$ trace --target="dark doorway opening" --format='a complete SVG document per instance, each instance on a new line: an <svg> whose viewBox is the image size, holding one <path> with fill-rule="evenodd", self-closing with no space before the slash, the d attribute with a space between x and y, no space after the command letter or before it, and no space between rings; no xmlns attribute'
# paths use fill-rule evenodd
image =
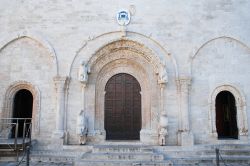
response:
<svg viewBox="0 0 250 166"><path fill-rule="evenodd" d="M219 93L216 98L216 127L218 135L218 139L238 139L237 117L237 112L235 100L234 96L228 91L223 91Z"/></svg>
<svg viewBox="0 0 250 166"><path fill-rule="evenodd" d="M17 92L14 98L14 102L13 117L14 118L32 118L32 117L33 97L30 91L26 90L27 89L22 89ZM30 120L18 119L14 119L13 122L13 123L17 123L18 121L18 131L17 136L19 137L23 137L24 127L24 123L29 123L32 121ZM15 125L12 129L11 136L13 139L15 136L15 127L16 129ZM29 126L30 125L26 125L26 131Z"/></svg>
<svg viewBox="0 0 250 166"><path fill-rule="evenodd" d="M139 84L137 80L132 76L124 73L120 73L110 78L106 85L105 90L106 91L105 96L105 120L106 140L140 140L141 120L141 95L140 93L141 89Z"/></svg>

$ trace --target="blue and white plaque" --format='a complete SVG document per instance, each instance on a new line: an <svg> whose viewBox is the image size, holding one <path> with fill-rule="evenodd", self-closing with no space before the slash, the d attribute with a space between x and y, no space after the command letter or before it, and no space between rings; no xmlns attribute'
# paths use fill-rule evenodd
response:
<svg viewBox="0 0 250 166"><path fill-rule="evenodd" d="M129 24L130 20L130 15L129 11L125 10L120 10L117 14L117 20L118 24L124 26Z"/></svg>

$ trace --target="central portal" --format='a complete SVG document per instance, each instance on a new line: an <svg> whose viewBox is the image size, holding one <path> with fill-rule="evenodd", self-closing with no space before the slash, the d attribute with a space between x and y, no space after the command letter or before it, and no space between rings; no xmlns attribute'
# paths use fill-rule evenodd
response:
<svg viewBox="0 0 250 166"><path fill-rule="evenodd" d="M137 80L133 76L124 73L120 73L115 75L110 78L106 85L105 90L106 91L105 96L105 120L106 140L140 140L141 120L141 93L140 95L141 88Z"/></svg>

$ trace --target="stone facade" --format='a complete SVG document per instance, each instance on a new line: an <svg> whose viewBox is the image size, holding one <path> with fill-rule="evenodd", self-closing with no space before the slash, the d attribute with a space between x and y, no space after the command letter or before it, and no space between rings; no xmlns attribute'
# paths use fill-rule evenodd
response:
<svg viewBox="0 0 250 166"><path fill-rule="evenodd" d="M227 140L228 143L250 143L250 138L248 134L250 111L249 83L250 73L250 51L249 14L250 2L246 0L234 1L217 0L207 1L200 1L190 0L186 2L179 0L173 2L161 0L153 1L126 1L122 2L89 0L53 1L15 1L2 0L0 7L0 67L0 118L11 118L13 113L13 105L15 94L22 89L28 89L33 94L33 132L32 137L37 140L36 149L49 149L60 148L64 145L77 145L79 139L76 133L77 117L81 109L85 109L88 119L88 139L87 144L105 144L104 111L105 86L111 77L119 73L126 73L132 75L139 83L141 87L141 107L142 121L140 135L140 143L147 145L159 145L159 138L165 138L164 145L174 145L191 146L195 144L215 144L223 142L217 138L215 104L218 93L222 91L230 91L235 98L237 111L237 121L239 133L239 138L234 140ZM119 25L116 20L116 14L121 9L129 10L131 17L130 23L125 26ZM89 71L87 72L88 80L83 82L79 81L79 68L82 62L86 62Z"/></svg>

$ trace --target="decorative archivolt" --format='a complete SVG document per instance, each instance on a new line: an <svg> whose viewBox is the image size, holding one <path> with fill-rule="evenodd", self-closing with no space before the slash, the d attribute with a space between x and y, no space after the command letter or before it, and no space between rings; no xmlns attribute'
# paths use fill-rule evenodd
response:
<svg viewBox="0 0 250 166"><path fill-rule="evenodd" d="M115 41L101 48L89 59L88 64L91 67L95 65L100 59L102 59L107 56L116 52L120 52L124 51L136 53L136 55L137 55L144 58L145 59L152 65L156 73L160 72L159 71L159 67L163 64L162 63L159 57L155 56L153 56L153 53L148 49L144 46L136 42L128 40L117 40L119 41ZM121 53L118 58L122 58L126 57L126 54L124 55ZM113 57L108 57L111 58Z"/></svg>
<svg viewBox="0 0 250 166"><path fill-rule="evenodd" d="M219 93L223 91L228 91L232 93L235 98L237 111L237 122L239 131L239 135L248 135L248 126L246 108L246 101L244 96L242 92L240 92L238 88L235 88L235 86L229 85L221 85L214 89L214 90L210 95L209 99L210 107L209 115L210 125L210 130L214 135L216 132L216 106L215 108L216 102L216 98Z"/></svg>
<svg viewBox="0 0 250 166"><path fill-rule="evenodd" d="M16 82L15 82L11 85L10 85L6 91L5 96L4 102L3 117L6 118L11 118L12 116L13 110L13 106L14 98L16 94L19 90L25 89L31 92L31 93L33 97L32 119L33 125L33 130L35 133L39 133L40 123L40 107L41 109L40 102L40 90L31 83L26 81L18 81Z"/></svg>
<svg viewBox="0 0 250 166"><path fill-rule="evenodd" d="M82 47L77 51L70 68L69 76L72 76L73 71L75 71L79 66L82 61L88 62L89 66L93 66L98 59L102 56L120 50L130 50L131 52L135 52L142 56L150 62L154 68L155 72L158 72L159 68L165 63L167 68L171 68L171 70L175 72L175 77L178 78L178 71L176 61L174 57L162 46L158 42L147 36L139 33L135 32L128 31L126 37L122 37L121 31L114 31L116 32L111 32L100 35L96 37L89 37L89 40L85 41ZM111 49L105 49L109 47Z"/></svg>

